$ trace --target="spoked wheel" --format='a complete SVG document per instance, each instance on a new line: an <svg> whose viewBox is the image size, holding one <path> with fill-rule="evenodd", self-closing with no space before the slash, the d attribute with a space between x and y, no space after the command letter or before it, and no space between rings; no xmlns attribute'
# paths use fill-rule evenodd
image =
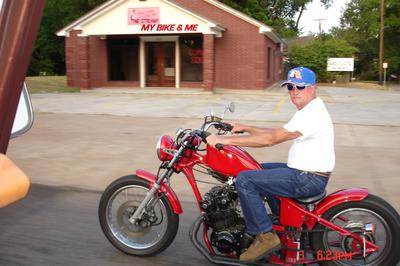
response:
<svg viewBox="0 0 400 266"><path fill-rule="evenodd" d="M101 198L99 208L99 216L101 228L109 241L118 249L130 255L152 255L160 252L169 246L176 235L179 223L179 216L173 212L171 205L166 197L162 196L156 203L153 209L144 213L141 220L136 224L132 224L129 220L146 195L149 190L150 183L135 176L125 176L113 182L104 192Z"/></svg>
<svg viewBox="0 0 400 266"><path fill-rule="evenodd" d="M336 206L327 211L322 217L333 223L363 237L367 240L379 246L379 250L373 253L367 254L364 257L362 253L363 249L363 243L360 243L349 236L342 236L338 233L334 231L329 231L321 233L314 233L313 238L313 247L316 252L322 252L323 256L330 254L336 254L342 260L336 260L320 262L320 265L341 265L345 266L354 265L366 265L370 266L391 265L396 265L400 258L398 250L400 249L400 219L395 209L382 199L376 196L370 194L367 198L361 201L345 203ZM369 232L364 228L372 224L374 228L373 232ZM361 252L360 255L354 255L350 258L347 254L357 251ZM324 226L318 224L315 229L324 229Z"/></svg>

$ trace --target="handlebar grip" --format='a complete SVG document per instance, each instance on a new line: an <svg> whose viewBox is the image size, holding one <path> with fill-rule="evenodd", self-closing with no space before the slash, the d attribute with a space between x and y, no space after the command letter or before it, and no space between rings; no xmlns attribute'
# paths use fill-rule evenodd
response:
<svg viewBox="0 0 400 266"><path fill-rule="evenodd" d="M222 123L222 126L224 130L228 131L232 131L233 127L231 124L227 123Z"/></svg>
<svg viewBox="0 0 400 266"><path fill-rule="evenodd" d="M201 137L205 144L206 142L207 144L206 138L211 135L211 133L203 131L201 135Z"/></svg>
<svg viewBox="0 0 400 266"><path fill-rule="evenodd" d="M218 142L215 146L216 149L218 150L222 150L223 149L223 145L219 143Z"/></svg>
<svg viewBox="0 0 400 266"><path fill-rule="evenodd" d="M233 127L232 125L228 123L221 122L219 123L216 125L215 124L215 128L220 129L226 131L230 131L234 128Z"/></svg>

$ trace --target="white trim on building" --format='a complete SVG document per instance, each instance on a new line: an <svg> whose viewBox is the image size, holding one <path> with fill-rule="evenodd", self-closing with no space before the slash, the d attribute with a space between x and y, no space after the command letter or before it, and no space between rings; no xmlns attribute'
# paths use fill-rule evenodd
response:
<svg viewBox="0 0 400 266"><path fill-rule="evenodd" d="M107 16L119 17L124 14L126 8L138 6L145 7L164 6L164 9L168 9L168 14L160 17L160 19L162 24L180 24L198 24L198 29L195 31L190 31L190 33L215 34L218 37L222 37L222 33L226 29L215 22L208 19L167 0L150 0L138 3L137 1L131 0L111 0L90 12L86 15L73 22L57 32L57 36L69 36L69 32L72 30L80 30L83 32L78 36L94 36L120 34L168 34L188 33L188 31L156 31L141 31L141 25L129 25L125 24L115 25L116 22L124 23L121 20L112 18Z"/></svg>
<svg viewBox="0 0 400 266"><path fill-rule="evenodd" d="M274 31L272 28L249 16L222 3L218 1L214 0L202 0L204 1L249 23L259 28L259 33L267 35L268 37L276 43L287 45L285 41L280 38ZM111 0L96 8L82 17L76 20L62 29L55 34L58 36L69 36L69 32L72 30L83 30L83 25L85 25L103 14L118 5L128 0ZM216 37L222 37L222 32L226 30L221 26L214 22L208 19L194 13L178 5L167 0L157 0L166 3L206 23L213 34L216 34ZM85 33L81 35L86 36ZM133 1L132 4L136 4Z"/></svg>

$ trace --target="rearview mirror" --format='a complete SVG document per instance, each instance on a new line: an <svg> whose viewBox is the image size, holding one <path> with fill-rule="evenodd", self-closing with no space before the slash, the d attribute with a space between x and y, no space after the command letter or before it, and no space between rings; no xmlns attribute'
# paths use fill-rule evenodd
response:
<svg viewBox="0 0 400 266"><path fill-rule="evenodd" d="M225 106L225 109L222 115L222 119L223 119L225 115L227 110L229 110L232 114L235 110L235 106L234 102L231 102L229 105Z"/></svg>
<svg viewBox="0 0 400 266"><path fill-rule="evenodd" d="M231 102L228 106L229 111L232 113L235 111L235 103L233 102Z"/></svg>
<svg viewBox="0 0 400 266"><path fill-rule="evenodd" d="M11 138L14 138L23 134L27 132L31 127L33 123L33 112L32 105L30 99L28 90L26 84L24 83L16 113L14 121L13 128L12 126Z"/></svg>

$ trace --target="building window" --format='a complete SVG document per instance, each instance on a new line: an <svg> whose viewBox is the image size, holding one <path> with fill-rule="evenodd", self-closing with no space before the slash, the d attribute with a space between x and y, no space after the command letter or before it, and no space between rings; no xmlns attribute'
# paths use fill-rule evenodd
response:
<svg viewBox="0 0 400 266"><path fill-rule="evenodd" d="M193 36L182 37L180 38L181 60L181 67L182 71L181 80L184 81L203 81L203 40L202 35L191 35Z"/></svg>
<svg viewBox="0 0 400 266"><path fill-rule="evenodd" d="M138 81L139 79L139 40L137 39L115 38L111 38L107 40L108 42L108 63L109 81Z"/></svg>

